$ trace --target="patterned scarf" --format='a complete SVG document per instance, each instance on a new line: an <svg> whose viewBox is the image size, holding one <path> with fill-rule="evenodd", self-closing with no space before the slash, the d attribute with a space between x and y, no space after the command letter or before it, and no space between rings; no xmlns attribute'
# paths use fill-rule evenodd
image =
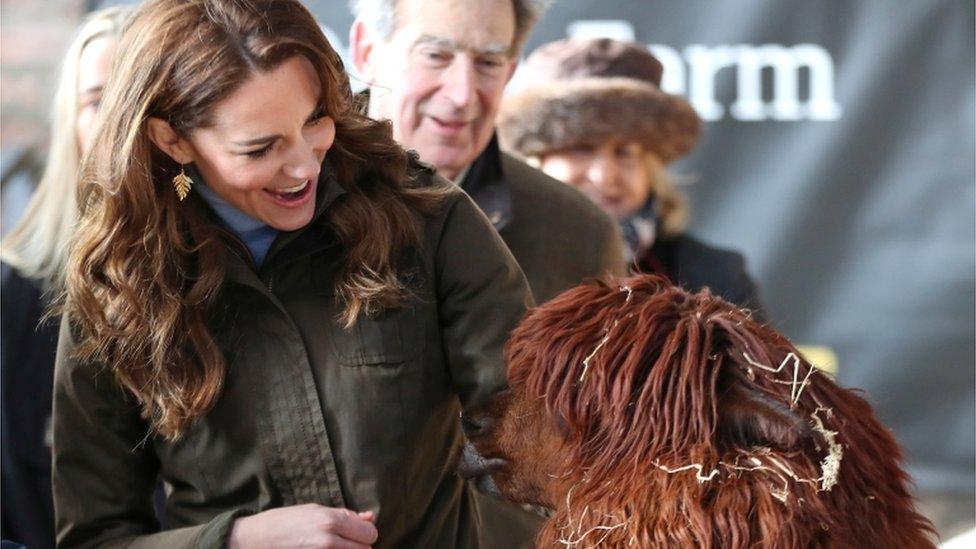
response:
<svg viewBox="0 0 976 549"><path fill-rule="evenodd" d="M652 194L641 208L631 216L619 222L625 243L625 253L628 264L653 245L658 231L658 218L656 210L656 197Z"/></svg>

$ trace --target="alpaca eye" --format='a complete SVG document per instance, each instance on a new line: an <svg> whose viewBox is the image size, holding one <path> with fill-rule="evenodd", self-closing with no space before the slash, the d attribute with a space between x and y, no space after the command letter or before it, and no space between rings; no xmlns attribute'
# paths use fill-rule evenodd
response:
<svg viewBox="0 0 976 549"><path fill-rule="evenodd" d="M553 416L557 431L562 437L567 437L570 433L570 427L568 422L564 416L559 413L555 413Z"/></svg>

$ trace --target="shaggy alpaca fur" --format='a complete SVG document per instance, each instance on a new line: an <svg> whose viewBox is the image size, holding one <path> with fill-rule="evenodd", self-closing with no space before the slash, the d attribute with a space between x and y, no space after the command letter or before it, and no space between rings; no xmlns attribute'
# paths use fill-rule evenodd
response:
<svg viewBox="0 0 976 549"><path fill-rule="evenodd" d="M632 140L643 144L648 151L655 152L665 164L688 153L695 145L702 131L701 121L691 106L682 98L664 93L652 85L630 78L588 78L533 87L505 99L497 124L501 145L526 157L536 156L584 143L598 143L609 140Z"/></svg>
<svg viewBox="0 0 976 549"><path fill-rule="evenodd" d="M865 399L815 370L782 335L751 320L748 313L704 291L693 295L650 275L580 286L531 311L512 335L507 348L511 392L495 400L483 414L466 418L467 433L492 468L498 488L511 499L555 508L537 540L539 547L701 547L710 548L931 547L932 525L914 510L907 474L900 468L901 450L892 435L876 418Z"/></svg>

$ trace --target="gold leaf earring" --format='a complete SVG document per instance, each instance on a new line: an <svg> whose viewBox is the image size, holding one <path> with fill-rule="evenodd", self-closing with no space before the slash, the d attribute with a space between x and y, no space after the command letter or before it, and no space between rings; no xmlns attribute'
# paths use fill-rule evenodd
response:
<svg viewBox="0 0 976 549"><path fill-rule="evenodd" d="M181 169L180 173L173 178L172 182L179 200L183 201L189 193L192 186L192 180L185 173L183 164L179 165Z"/></svg>

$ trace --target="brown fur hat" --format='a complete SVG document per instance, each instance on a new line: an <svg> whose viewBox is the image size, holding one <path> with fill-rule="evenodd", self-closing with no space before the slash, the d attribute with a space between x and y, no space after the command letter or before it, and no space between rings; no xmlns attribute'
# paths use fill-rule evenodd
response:
<svg viewBox="0 0 976 549"><path fill-rule="evenodd" d="M583 143L597 143L610 139L639 142L667 163L687 154L697 142L702 129L701 120L685 98L660 91L662 65L644 46L608 39L573 39L569 38L540 46L527 59L522 69L532 79L523 89L505 98L498 121L499 134L502 145L526 157L537 156Z"/></svg>

